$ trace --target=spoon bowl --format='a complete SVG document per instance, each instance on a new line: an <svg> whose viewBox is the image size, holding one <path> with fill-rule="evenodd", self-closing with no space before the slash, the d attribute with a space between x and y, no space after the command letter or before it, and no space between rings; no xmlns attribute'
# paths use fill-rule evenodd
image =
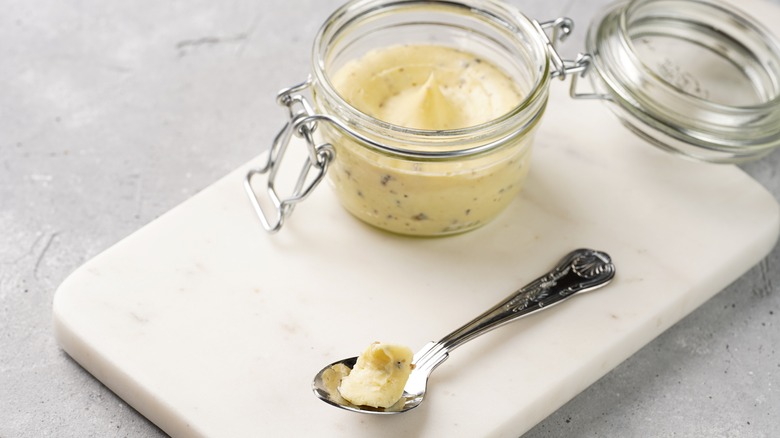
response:
<svg viewBox="0 0 780 438"><path fill-rule="evenodd" d="M357 360L357 356L332 363L318 372L313 381L313 393L323 401L339 408L355 412L371 414L395 414L405 412L419 406L422 402L426 393L428 378L435 368L446 360L450 352L459 346L483 334L507 323L546 309L578 294L599 288L609 283L615 275L615 267L607 253L589 249L578 249L565 256L552 270L518 290L476 318L452 332L437 342L428 343L414 355L413 361L414 367L404 387L403 396L394 404L386 408L356 405L343 398L338 391L340 376L336 370L341 363L351 371Z"/></svg>

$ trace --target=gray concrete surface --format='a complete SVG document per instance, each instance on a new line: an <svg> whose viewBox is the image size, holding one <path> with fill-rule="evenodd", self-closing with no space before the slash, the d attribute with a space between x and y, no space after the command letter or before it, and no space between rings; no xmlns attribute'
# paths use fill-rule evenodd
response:
<svg viewBox="0 0 780 438"><path fill-rule="evenodd" d="M64 278L81 264L265 149L283 115L273 102L276 90L301 80L307 75L309 48L317 27L338 4L339 0L251 1L167 1L106 2L97 0L0 0L0 177L0 437L153 437L165 435L68 358L58 347L51 333L52 294ZM667 437L780 437L780 346L780 247L776 247L767 259L529 432L527 437ZM513 1L531 15L542 19L565 14L584 24L606 0ZM780 153L742 167L776 196L780 198ZM581 41L576 38L568 45L576 50Z"/></svg>

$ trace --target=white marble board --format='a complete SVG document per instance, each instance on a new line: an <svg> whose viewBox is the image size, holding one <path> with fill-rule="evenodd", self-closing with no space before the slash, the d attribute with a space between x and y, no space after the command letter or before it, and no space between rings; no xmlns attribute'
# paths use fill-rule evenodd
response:
<svg viewBox="0 0 780 438"><path fill-rule="evenodd" d="M262 230L242 190L242 180L250 162L77 269L57 290L54 305L55 334L66 352L132 406L172 436L248 437L263 436L519 436L761 260L776 243L780 221L778 203L767 191L736 167L691 162L652 148L626 131L600 102L569 100L564 84L554 83L550 105L537 139L531 174L524 193L497 220L474 232L441 239L412 239L387 234L365 226L343 211L325 184L300 206L283 231L271 237ZM415 348L442 336L547 269L569 250L584 246L610 252L619 272L611 286L497 330L459 349L431 378L429 398L418 409L400 416L365 416L338 410L317 400L310 391L311 378L323 364L358 353L373 340L399 342Z"/></svg>

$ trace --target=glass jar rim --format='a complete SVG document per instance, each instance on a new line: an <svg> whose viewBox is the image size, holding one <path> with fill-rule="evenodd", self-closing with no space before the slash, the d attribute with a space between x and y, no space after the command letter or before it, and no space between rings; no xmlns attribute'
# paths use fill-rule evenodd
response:
<svg viewBox="0 0 780 438"><path fill-rule="evenodd" d="M549 52L533 21L511 6L495 0L453 0L441 1L419 0L351 0L332 13L316 34L312 50L313 86L331 99L345 117L335 117L329 114L329 119L348 134L365 142L366 137L355 133L353 126L367 127L380 139L403 139L405 143L420 146L432 141L451 144L450 148L437 151L392 146L380 141L368 141L369 146L391 153L409 157L434 158L458 157L478 154L500 147L505 139L517 137L537 124L546 104L550 77ZM510 30L517 33L518 43L524 42L538 63L539 70L528 92L520 103L507 113L486 122L462 128L441 130L416 129L393 124L369 115L350 104L338 93L328 75L326 63L332 44L349 28L380 13L402 8L425 7L429 8L438 6L450 8L454 11L465 11L486 20L494 26L503 26L502 30ZM474 146L474 138L489 131L497 131L505 133L501 140Z"/></svg>

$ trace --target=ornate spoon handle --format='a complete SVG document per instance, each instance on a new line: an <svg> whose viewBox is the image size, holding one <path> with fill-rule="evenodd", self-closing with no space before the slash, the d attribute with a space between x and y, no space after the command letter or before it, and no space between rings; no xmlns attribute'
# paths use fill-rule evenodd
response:
<svg viewBox="0 0 780 438"><path fill-rule="evenodd" d="M434 368L443 361L451 350L485 333L510 322L533 313L538 312L563 301L579 293L590 291L608 284L614 276L615 268L608 254L590 249L578 249L568 254L551 271L528 284L476 318L452 332L437 342L429 344L414 358L419 367Z"/></svg>

